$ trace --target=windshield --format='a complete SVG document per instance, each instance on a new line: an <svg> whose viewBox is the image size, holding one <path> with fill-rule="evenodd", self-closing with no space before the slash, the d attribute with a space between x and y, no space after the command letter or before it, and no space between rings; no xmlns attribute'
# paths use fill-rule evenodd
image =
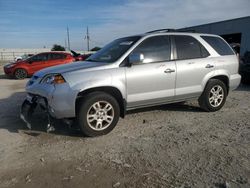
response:
<svg viewBox="0 0 250 188"><path fill-rule="evenodd" d="M87 59L87 61L100 62L110 63L114 62L120 58L131 46L141 38L140 36L135 36L131 37L122 38L115 40L107 45Z"/></svg>

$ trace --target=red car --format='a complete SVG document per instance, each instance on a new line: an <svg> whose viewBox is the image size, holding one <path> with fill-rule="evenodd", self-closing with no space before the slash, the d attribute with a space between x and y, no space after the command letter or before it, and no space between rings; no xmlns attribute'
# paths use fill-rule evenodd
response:
<svg viewBox="0 0 250 188"><path fill-rule="evenodd" d="M5 74L13 76L17 79L23 79L34 74L35 72L48 67L64 64L69 63L75 61L75 59L70 53L62 52L46 52L44 53L40 53L33 56L29 58L24 60L20 60L13 63L8 64L4 66L4 70Z"/></svg>
<svg viewBox="0 0 250 188"><path fill-rule="evenodd" d="M71 49L71 53L72 53L74 58L75 58L76 61L84 61L85 60L93 54L94 53L85 54L81 54L76 52L72 50Z"/></svg>

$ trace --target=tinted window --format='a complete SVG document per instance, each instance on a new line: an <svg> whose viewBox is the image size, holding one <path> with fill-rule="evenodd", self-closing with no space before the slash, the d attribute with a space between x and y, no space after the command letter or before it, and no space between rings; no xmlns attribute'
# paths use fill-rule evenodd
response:
<svg viewBox="0 0 250 188"><path fill-rule="evenodd" d="M36 61L44 61L48 60L48 54L39 54L34 56L33 57L32 55L31 60L35 62Z"/></svg>
<svg viewBox="0 0 250 188"><path fill-rule="evenodd" d="M194 38L190 36L185 36L179 35L181 36L175 36L175 40L177 51L177 59L186 59L201 58L209 56L209 54L205 47L201 45L199 41L198 41Z"/></svg>
<svg viewBox="0 0 250 188"><path fill-rule="evenodd" d="M64 54L55 53L51 53L50 55L49 53L49 59L53 60L58 59L65 59L66 55Z"/></svg>
<svg viewBox="0 0 250 188"><path fill-rule="evenodd" d="M208 44L209 42L209 45L213 47L216 52L221 55L233 55L234 53L232 49L231 49L227 43L220 38L219 37L207 36L201 36Z"/></svg>
<svg viewBox="0 0 250 188"><path fill-rule="evenodd" d="M144 55L144 59L143 63L148 63L155 62L166 61L170 60L170 57L171 49L169 36L154 36L156 37L152 37L145 40L138 46L136 48L132 53L137 53L142 54Z"/></svg>

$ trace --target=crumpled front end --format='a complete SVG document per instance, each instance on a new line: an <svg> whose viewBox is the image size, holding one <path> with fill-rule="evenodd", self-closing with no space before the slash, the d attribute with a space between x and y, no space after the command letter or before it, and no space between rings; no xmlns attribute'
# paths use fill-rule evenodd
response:
<svg viewBox="0 0 250 188"><path fill-rule="evenodd" d="M45 79L34 75L29 81L26 86L27 96L22 105L20 117L26 124L31 129L31 118L37 106L40 106L48 116L48 128L50 125L50 118L60 119L69 118L75 117L75 99L77 92L72 91L67 82L59 84L50 84L41 82Z"/></svg>

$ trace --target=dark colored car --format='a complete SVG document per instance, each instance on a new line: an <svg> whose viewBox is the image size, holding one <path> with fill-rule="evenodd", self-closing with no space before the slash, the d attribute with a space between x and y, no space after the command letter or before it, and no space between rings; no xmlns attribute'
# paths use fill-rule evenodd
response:
<svg viewBox="0 0 250 188"><path fill-rule="evenodd" d="M250 83L250 53L248 50L244 55L240 62L240 66L239 73L241 74L242 78L242 83Z"/></svg>
<svg viewBox="0 0 250 188"><path fill-rule="evenodd" d="M43 52L45 53L40 53L33 56L24 60L20 60L13 63L8 64L4 66L4 71L6 75L14 76L17 79L23 79L34 74L36 72L44 68L45 68L58 65L70 63L74 61L75 61L75 59L70 53L62 52Z"/></svg>

